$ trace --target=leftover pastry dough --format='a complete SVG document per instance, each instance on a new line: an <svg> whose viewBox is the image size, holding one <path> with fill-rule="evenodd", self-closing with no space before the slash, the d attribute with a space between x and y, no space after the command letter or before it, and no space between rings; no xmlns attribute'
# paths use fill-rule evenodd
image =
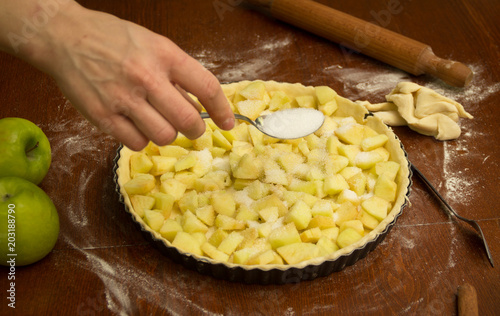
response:
<svg viewBox="0 0 500 316"><path fill-rule="evenodd" d="M372 104L366 101L358 101L358 103L364 106L387 124L393 126L400 126L407 125L412 129L422 134L434 137L439 140L450 140L458 138L461 134L461 130L458 123L460 117L472 119L473 116L466 112L462 105L450 99L443 96L431 89L409 82L401 82L396 87L386 98L387 102Z"/></svg>

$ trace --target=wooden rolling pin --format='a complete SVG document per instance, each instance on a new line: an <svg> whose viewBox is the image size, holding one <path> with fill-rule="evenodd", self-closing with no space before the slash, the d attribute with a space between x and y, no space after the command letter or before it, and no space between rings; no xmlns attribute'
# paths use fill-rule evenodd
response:
<svg viewBox="0 0 500 316"><path fill-rule="evenodd" d="M471 284L466 283L458 287L458 292L457 294L458 298L457 303L458 301L458 316L478 316L478 309L477 294L475 289Z"/></svg>
<svg viewBox="0 0 500 316"><path fill-rule="evenodd" d="M447 60L437 57L433 52L430 46L404 36L376 25L310 0L245 0L249 3L267 9L273 17L323 37L355 51L362 53L415 75L430 74L453 86L463 87L469 84L472 79L473 74L470 68L463 64L455 61Z"/></svg>

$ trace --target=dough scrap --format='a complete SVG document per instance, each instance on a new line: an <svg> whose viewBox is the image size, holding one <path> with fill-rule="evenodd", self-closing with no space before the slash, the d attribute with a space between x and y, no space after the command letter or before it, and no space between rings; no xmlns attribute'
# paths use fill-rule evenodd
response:
<svg viewBox="0 0 500 316"><path fill-rule="evenodd" d="M424 135L432 136L439 140L450 140L458 138L461 134L461 130L458 123L460 117L472 119L474 117L466 111L460 103L443 96L433 90L411 82L400 82L386 98L387 102L372 104L366 101L357 101L358 104L365 106L368 110L372 112L388 125L393 126L400 126L407 125L412 129Z"/></svg>

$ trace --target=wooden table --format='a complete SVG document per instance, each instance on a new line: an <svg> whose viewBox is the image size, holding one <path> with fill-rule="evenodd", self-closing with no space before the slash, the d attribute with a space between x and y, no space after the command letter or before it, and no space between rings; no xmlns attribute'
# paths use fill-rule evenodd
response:
<svg viewBox="0 0 500 316"><path fill-rule="evenodd" d="M323 314L382 315L457 315L457 286L467 282L476 287L480 315L500 315L500 277L499 154L498 136L500 128L495 110L500 103L500 30L498 22L500 4L497 0L409 1L358 0L354 1L324 0L320 2L431 45L438 56L463 62L474 70L475 77L470 87L464 89L452 88L430 77L415 77L249 9L238 0L184 1L105 1L85 0L81 4L136 22L170 38L215 74L223 82L252 79L298 82L308 85L329 85L340 94L353 100L381 101L401 81L413 81L434 89L462 103L475 119L461 119L462 136L456 141L442 142L416 133L405 127L395 128L412 162L428 177L460 215L478 220L488 241L497 267L491 268L476 232L469 227L449 217L419 179L414 177L410 203L387 238L364 259L340 272L312 281L286 285L246 285L218 280L187 269L164 256L143 238L118 200L113 180L112 167L118 143L95 128L82 118L61 94L52 79L19 60L4 54L0 55L0 90L1 116L24 117L38 124L48 134L53 150L53 164L41 186L52 198L59 211L61 226L59 240L51 254L36 264L16 269L16 311L18 315L166 314L287 315ZM7 305L7 268L1 267L1 315L10 314ZM400 5L397 13L389 11L389 3Z"/></svg>

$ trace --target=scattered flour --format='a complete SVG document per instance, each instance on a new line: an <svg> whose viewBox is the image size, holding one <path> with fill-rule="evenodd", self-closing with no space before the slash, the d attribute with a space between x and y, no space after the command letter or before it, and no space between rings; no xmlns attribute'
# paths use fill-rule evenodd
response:
<svg viewBox="0 0 500 316"><path fill-rule="evenodd" d="M59 112L52 123L40 126L50 138L53 161L50 170L51 177L47 177L44 181L53 182L51 187L57 187L60 192L69 191L67 195L57 204L61 210L59 214L68 218L67 222L75 226L74 231L86 232L82 229L89 225L88 214L88 207L86 203L86 197L90 183L95 180L97 168L76 168L82 165L82 161L91 162L97 165L102 164L107 150L106 144L111 138L103 134L80 115L75 119L67 119L72 116L68 112L75 111L68 101L58 107ZM79 246L87 246L95 243L95 236L89 233L84 239L88 244ZM70 185L69 179L76 181L75 190L68 190L64 187ZM61 237L67 240L71 239L72 235L61 234Z"/></svg>
<svg viewBox="0 0 500 316"><path fill-rule="evenodd" d="M354 101L357 100L366 100L372 102L381 102L385 101L385 95L390 93L392 89L396 87L397 83L404 81L409 81L409 75L402 71L390 68L385 70L375 69L350 68L346 68L336 65L334 66L330 66L323 69L323 75L326 76L333 77L343 84L343 92L344 96Z"/></svg>
<svg viewBox="0 0 500 316"><path fill-rule="evenodd" d="M452 144L445 142L443 144L444 153L443 166L444 177L445 181L444 185L446 190L446 198L453 201L462 203L466 202L470 197L474 195L474 190L473 192L474 185L479 181L476 179L471 179L466 177L466 170L455 170L454 165L459 157L458 153L464 154L470 154L468 148L462 143L464 139L463 137L456 142L460 147L458 148Z"/></svg>
<svg viewBox="0 0 500 316"><path fill-rule="evenodd" d="M493 95L500 92L500 82L489 84L485 78L488 70L481 65L474 64L469 66L474 74L473 80L469 86L464 88L452 88L441 81L435 80L426 85L428 87L447 97L455 100L463 105L467 111L473 111L481 107L481 102L483 102Z"/></svg>
<svg viewBox="0 0 500 316"><path fill-rule="evenodd" d="M404 248L411 249L413 249L415 246L415 241L413 239L407 238L403 236L400 236L400 240L401 244Z"/></svg>
<svg viewBox="0 0 500 316"><path fill-rule="evenodd" d="M461 137L453 142L443 142L443 163L444 193L445 197L452 205L457 204L466 205L472 201L478 194L477 190L481 190L480 182L482 176L470 168L463 168L464 165L468 165L472 161L481 161L482 164L494 162L488 160L489 156L485 154L479 149L475 147L474 139L485 136L477 132L469 131L464 133Z"/></svg>
<svg viewBox="0 0 500 316"><path fill-rule="evenodd" d="M265 78L268 73L273 70L273 62L280 59L280 55L283 54L283 50L292 43L292 35L283 38L261 41L258 35L255 42L255 46L247 50L243 50L235 56L231 56L213 52L207 49L197 52L192 52L191 56L198 60L205 68L215 73L221 82L229 82L245 80L253 80ZM261 57L253 57L255 56L263 56Z"/></svg>

